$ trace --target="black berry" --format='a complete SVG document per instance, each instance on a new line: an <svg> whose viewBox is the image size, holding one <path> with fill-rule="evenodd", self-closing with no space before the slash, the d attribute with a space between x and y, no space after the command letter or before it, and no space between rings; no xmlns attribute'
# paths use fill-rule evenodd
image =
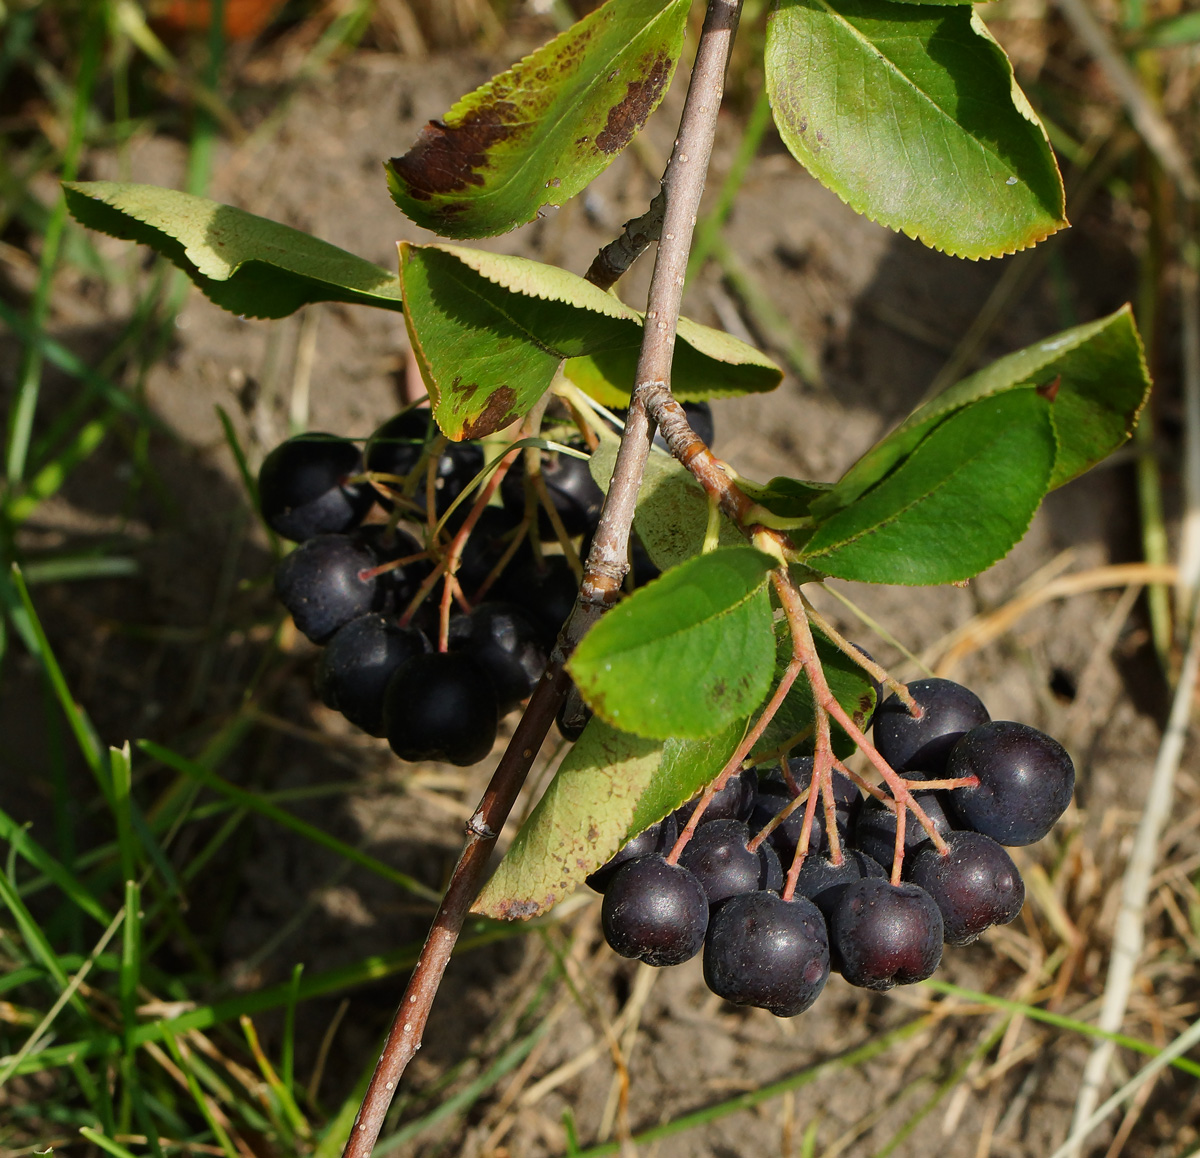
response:
<svg viewBox="0 0 1200 1158"><path fill-rule="evenodd" d="M788 903L772 892L756 892L731 898L712 915L706 937L703 964L706 984L713 992L732 1003L763 1008L780 1017L793 1017L807 1010L820 994L829 975L829 954L826 927L821 914L811 902L801 896Z"/></svg>
<svg viewBox="0 0 1200 1158"><path fill-rule="evenodd" d="M389 744L398 756L407 761L440 760L462 766L474 764L489 754L496 737L499 718L495 691L484 671L469 657L460 653L436 653L415 657L398 667L385 692L384 721Z"/></svg>
<svg viewBox="0 0 1200 1158"><path fill-rule="evenodd" d="M383 706L386 687L396 669L407 660L430 651L430 644L422 633L412 628L402 628L393 620L381 614L368 614L348 622L334 634L322 655L317 674L317 691L326 706L339 711L352 723L373 736L383 736Z"/></svg>
<svg viewBox="0 0 1200 1158"><path fill-rule="evenodd" d="M714 795L702 815L702 824L718 819L747 820L753 808L758 786L758 777L752 769L745 769L730 778L722 789ZM678 808L675 814L681 827L687 823L699 802L699 795Z"/></svg>
<svg viewBox="0 0 1200 1158"><path fill-rule="evenodd" d="M348 531L360 523L375 501L374 489L365 482L351 483L346 480L362 471L363 463L361 452L355 444L330 434L315 432L291 438L278 446L263 460L258 479L259 501L264 520L279 534L292 541L303 541L322 534Z"/></svg>
<svg viewBox="0 0 1200 1158"><path fill-rule="evenodd" d="M868 796L863 802L856 815L853 831L853 843L879 863L890 866L894 857L897 816L884 803L874 796ZM944 835L953 829L936 792L929 791L916 791L912 794L940 835ZM905 818L905 834L904 847L906 853L929 839L924 829L910 811ZM909 779L924 779L924 773L910 772L904 774Z"/></svg>
<svg viewBox="0 0 1200 1158"><path fill-rule="evenodd" d="M543 643L547 648L552 647L562 625L574 605L578 590L578 581L564 556L544 556L540 564L530 556L515 562L506 569L495 591L496 597L515 604L525 612L539 632Z"/></svg>
<svg viewBox="0 0 1200 1158"><path fill-rule="evenodd" d="M423 456L426 444L439 433L429 410L409 410L394 417L377 429L368 441L365 455L367 471L405 478L415 469ZM442 515L482 469L484 464L483 449L475 442L449 443L438 456L434 472L435 508L437 514ZM421 510L425 509L428 490L427 477L421 477L412 494L412 500ZM402 483L389 483L392 489L400 491Z"/></svg>
<svg viewBox="0 0 1200 1158"><path fill-rule="evenodd" d="M990 719L982 702L968 689L950 680L930 678L910 682L907 689L923 711L921 719L914 719L897 695L890 696L877 709L873 724L873 738L876 749L895 770L903 772L918 770L942 777L951 749L965 733Z"/></svg>
<svg viewBox="0 0 1200 1158"><path fill-rule="evenodd" d="M905 864L906 878L926 890L936 903L942 915L945 942L956 945L969 944L988 926L1008 923L1016 918L1024 902L1025 890L1019 871L1004 848L992 839L977 832L956 831L945 835L949 852L944 855L928 842Z"/></svg>
<svg viewBox="0 0 1200 1158"><path fill-rule="evenodd" d="M829 928L830 940L840 957L843 976L853 985L876 990L887 990L898 984L909 984L930 977L941 961L943 936L942 917L933 899L920 887L907 883L893 886L888 880L864 879L846 886L832 913Z"/></svg>
<svg viewBox="0 0 1200 1158"><path fill-rule="evenodd" d="M481 603L470 614L453 619L448 630L450 651L463 651L474 659L490 678L496 691L500 715L505 715L531 694L546 666L547 656L538 633L521 611L514 606L500 603Z"/></svg>
<svg viewBox="0 0 1200 1158"><path fill-rule="evenodd" d="M343 624L380 607L385 592L376 578L363 578L376 564L375 557L359 537L340 534L324 534L308 540L280 561L275 571L275 589L280 600L292 615L298 629L314 642L325 643Z"/></svg>
<svg viewBox="0 0 1200 1158"><path fill-rule="evenodd" d="M629 861L616 872L605 891L601 912L602 927L608 944L621 956L639 959L653 966L678 965L696 955L703 946L708 920L708 906L702 886L691 873L677 865L669 865L662 857L648 856Z"/></svg>
<svg viewBox="0 0 1200 1158"><path fill-rule="evenodd" d="M783 884L783 874L778 856L767 842L753 852L748 851L749 831L743 821L717 819L700 824L680 855L679 863L693 873L703 886L710 908L714 910L722 902L732 897L761 890L779 891Z"/></svg>
<svg viewBox="0 0 1200 1158"><path fill-rule="evenodd" d="M594 530L605 495L591 477L587 460L556 452L542 453L540 470L547 492L568 536L573 537ZM523 454L518 463L508 471L500 485L501 497L505 507L512 515L523 516L526 504L526 476L525 458ZM538 502L538 533L543 540L550 541L556 538L551 520Z"/></svg>
<svg viewBox="0 0 1200 1158"><path fill-rule="evenodd" d="M948 794L951 806L964 826L986 834L1003 845L1029 845L1043 838L1065 811L1072 797L1075 776L1073 764L1066 750L1053 738L1025 724L997 720L972 729L955 747L947 769L949 777L979 777L979 787L955 789Z"/></svg>

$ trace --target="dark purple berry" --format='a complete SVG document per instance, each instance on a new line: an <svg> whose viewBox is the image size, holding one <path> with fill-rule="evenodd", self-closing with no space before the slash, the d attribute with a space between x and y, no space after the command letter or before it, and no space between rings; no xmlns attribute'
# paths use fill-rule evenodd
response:
<svg viewBox="0 0 1200 1158"><path fill-rule="evenodd" d="M487 506L481 512L465 544L456 576L468 598L473 598L479 587L487 580L504 556L520 523L520 518L513 516L502 507ZM524 561L531 553L527 538L520 545L512 562Z"/></svg>
<svg viewBox="0 0 1200 1158"><path fill-rule="evenodd" d="M886 878L888 874L882 865L874 859L858 849L844 849L842 864L834 865L825 855L813 855L807 856L799 871L795 892L812 900L826 917L830 916L845 886L858 880L870 878Z"/></svg>
<svg viewBox="0 0 1200 1158"><path fill-rule="evenodd" d="M708 907L702 886L690 872L657 856L648 856L631 860L620 868L609 883L602 905L601 920L605 937L611 948L621 956L638 959L657 967L681 964L701 951L708 922Z"/></svg>
<svg viewBox="0 0 1200 1158"><path fill-rule="evenodd" d="M363 577L377 564L373 554L357 536L327 533L308 540L280 561L275 571L275 590L280 600L292 615L298 629L315 643L324 643L343 625L360 616L380 608L385 593L376 579Z"/></svg>
<svg viewBox="0 0 1200 1158"><path fill-rule="evenodd" d="M979 787L955 789L946 795L962 826L983 833L1004 845L1018 846L1032 844L1044 837L1066 810L1072 798L1075 774L1070 756L1056 740L1030 726L1010 721L994 721L972 729L955 747L947 771L949 777L979 777Z"/></svg>
<svg viewBox="0 0 1200 1158"><path fill-rule="evenodd" d="M965 733L990 719L982 702L968 689L950 680L931 678L909 682L907 686L911 695L924 712L920 719L914 719L897 695L890 696L877 708L873 725L873 738L876 749L895 770L902 772L917 770L928 772L937 777L943 776L950 751Z"/></svg>
<svg viewBox="0 0 1200 1158"><path fill-rule="evenodd" d="M489 754L496 737L499 719L495 692L485 672L469 657L460 653L434 653L413 658L398 667L385 692L384 721L389 745L400 758L408 761L439 760L462 766L474 764Z"/></svg>
<svg viewBox="0 0 1200 1158"><path fill-rule="evenodd" d="M712 915L706 937L703 963L705 982L714 993L732 1003L763 1008L780 1017L796 1016L811 1007L822 990L829 975L829 951L825 921L812 902L802 897L786 902L773 892L756 892L730 898Z"/></svg>
<svg viewBox="0 0 1200 1158"><path fill-rule="evenodd" d="M412 628L402 628L393 620L380 614L368 614L348 622L333 635L322 655L317 674L317 692L327 706L340 712L352 723L373 736L383 736L383 706L386 687L396 669L407 660L431 651L430 644L422 633Z"/></svg>
<svg viewBox="0 0 1200 1158"><path fill-rule="evenodd" d="M500 715L505 715L530 695L545 670L547 655L536 630L518 608L507 604L486 602L478 605L470 613L452 620L449 629L449 647L451 651L462 651L471 656L488 675L496 691Z"/></svg>
<svg viewBox="0 0 1200 1158"><path fill-rule="evenodd" d="M585 883L596 892L604 893L617 870L631 860L642 857L655 856L665 857L672 849L678 837L678 829L673 815L668 815L663 821L651 826L627 842L610 860L586 877Z"/></svg>
<svg viewBox="0 0 1200 1158"><path fill-rule="evenodd" d="M892 885L889 881L871 878L847 885L833 910L829 925L830 942L840 958L843 976L853 985L876 990L887 990L898 984L910 984L931 976L941 961L943 936L942 918L937 906L927 892L913 884Z"/></svg>
<svg viewBox="0 0 1200 1158"><path fill-rule="evenodd" d="M402 566L389 569L378 576L378 582L381 589L381 610L403 612L433 567L432 561L426 559L416 559ZM411 558L422 553L423 547L413 536L400 529L381 524L373 524L359 529L355 536L371 552L376 566L392 561Z"/></svg>
<svg viewBox="0 0 1200 1158"><path fill-rule="evenodd" d="M260 509L269 526L288 540L303 541L321 534L345 532L358 525L374 503L375 491L367 482L351 483L346 480L362 471L362 455L357 446L349 441L330 434L314 432L292 438L277 446L264 460L260 469L258 483Z"/></svg>
<svg viewBox="0 0 1200 1158"><path fill-rule="evenodd" d="M897 816L884 803L874 796L868 796L857 811L853 831L853 844L881 864L891 866L894 857ZM928 817L936 830L943 836L952 829L936 791L915 791L913 795ZM924 829L910 811L905 818L905 833L904 848L907 853L929 839ZM925 773L905 772L905 778L913 780L926 778Z"/></svg>
<svg viewBox="0 0 1200 1158"><path fill-rule="evenodd" d="M604 498L604 493L591 477L587 460L556 452L544 452L541 458L541 473L547 492L568 536L573 537L594 529ZM505 507L512 515L523 516L526 505L526 457L522 455L518 463L508 471L500 485L501 497ZM556 538L552 523L534 492L534 500L538 508L538 533L545 542Z"/></svg>
<svg viewBox="0 0 1200 1158"><path fill-rule="evenodd" d="M711 910L730 897L762 890L779 891L783 884L783 875L778 856L767 842L753 852L748 850L749 831L743 821L717 819L700 824L679 857L679 863L695 875L703 887Z"/></svg>
<svg viewBox="0 0 1200 1158"><path fill-rule="evenodd" d="M945 942L956 945L970 944L990 925L1007 924L1016 918L1024 902L1025 890L1019 871L1004 848L991 838L977 832L956 831L945 835L949 851L944 856L929 841L905 864L906 878L925 889L935 901L942 915Z"/></svg>

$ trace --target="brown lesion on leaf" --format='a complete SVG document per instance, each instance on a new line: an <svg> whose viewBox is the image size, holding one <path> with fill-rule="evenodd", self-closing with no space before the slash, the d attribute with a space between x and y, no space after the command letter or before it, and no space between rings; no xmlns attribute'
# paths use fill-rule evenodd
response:
<svg viewBox="0 0 1200 1158"><path fill-rule="evenodd" d="M419 200L428 200L483 185L485 180L480 171L488 166L490 152L505 141L530 129L528 119L514 102L496 99L490 104L470 110L456 126L437 120L429 121L408 153L389 162L397 178L404 183L410 196Z"/></svg>
<svg viewBox="0 0 1200 1158"><path fill-rule="evenodd" d="M500 386L492 392L483 411L473 419L464 423L462 439L476 439L507 426L519 416L516 410L516 392L511 386Z"/></svg>
<svg viewBox="0 0 1200 1158"><path fill-rule="evenodd" d="M672 73L672 59L665 54L659 53L651 59L643 57L637 68L642 77L627 84L626 93L620 102L609 111L605 128L595 136L595 145L601 151L610 155L616 154L626 147L634 135L642 126L662 96Z"/></svg>
<svg viewBox="0 0 1200 1158"><path fill-rule="evenodd" d="M552 907L556 903L557 897L551 893L541 901L512 899L499 902L495 907L495 915L501 919L512 920L524 920L536 916Z"/></svg>

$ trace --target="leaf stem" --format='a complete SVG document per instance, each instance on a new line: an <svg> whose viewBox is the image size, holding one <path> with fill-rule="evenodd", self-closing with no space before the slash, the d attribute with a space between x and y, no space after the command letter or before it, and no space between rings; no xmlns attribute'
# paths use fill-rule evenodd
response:
<svg viewBox="0 0 1200 1158"><path fill-rule="evenodd" d="M563 629L553 655L469 824L467 839L406 990L343 1152L343 1158L370 1158L401 1076L419 1047L428 1016L452 950L483 879L493 847L571 682L563 669L567 656L602 612L618 598L626 571L629 531L653 432L646 414L644 395L653 386L667 393L688 254L711 154L727 65L741 10L741 0L709 0L676 144L663 179L665 201L662 238L656 256L630 413L575 607Z"/></svg>

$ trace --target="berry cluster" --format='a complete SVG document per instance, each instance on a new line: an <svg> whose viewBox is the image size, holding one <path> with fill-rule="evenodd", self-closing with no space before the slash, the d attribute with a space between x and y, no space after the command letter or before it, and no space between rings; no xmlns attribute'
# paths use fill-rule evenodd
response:
<svg viewBox="0 0 1200 1158"><path fill-rule="evenodd" d="M1024 902L1024 883L1004 846L1029 845L1046 835L1071 801L1075 772L1067 752L1051 737L1018 722L992 721L978 697L956 682L933 678L908 684L919 718L895 694L881 704L872 723L875 749L914 788L913 795L929 822L929 832L882 790L835 770L832 808L837 840L825 830L825 809L805 808L814 775L813 757L792 757L780 771L744 769L713 796L696 824L694 801L630 842L587 881L603 895L602 926L615 952L654 965L678 964L703 951L704 978L712 991L732 1003L762 1007L779 1016L795 1016L813 1005L832 968L855 985L878 991L928 978L940 964L943 943L969 945L989 926L1014 921ZM907 822L898 841L898 812Z"/></svg>
<svg viewBox="0 0 1200 1158"><path fill-rule="evenodd" d="M302 633L324 648L316 684L321 700L371 735L384 736L401 759L473 764L491 752L500 719L530 694L577 593L577 581L565 555L543 552L541 544L564 538L584 557L604 500L583 459L565 454L543 454L537 481L527 471L523 455L503 477L490 500L468 492L482 483L486 456L479 442L446 443L426 410L406 410L384 423L360 449L354 441L325 433L309 433L287 440L265 457L258 479L261 512L271 529L300 545L280 562L275 573L275 591ZM569 702L559 720L564 735L576 739L590 713ZM637 541L631 550L634 584L646 583L658 573ZM693 422L711 438L711 412L705 403L687 406ZM472 513L475 522L450 567L448 545Z"/></svg>
<svg viewBox="0 0 1200 1158"><path fill-rule="evenodd" d="M449 514L446 531L435 532L436 524L476 481L485 463L479 443L443 444L426 411L410 410L390 419L368 439L364 453L353 441L316 432L289 439L266 456L259 475L260 506L269 527L301 545L278 563L274 589L302 633L325 648L318 667L317 692L324 703L373 736L386 736L393 750L404 760L438 759L461 765L473 764L491 752L500 719L530 694L545 666L549 649L574 600L578 585L564 556L536 553L528 538L523 464L510 471L501 490L503 505L483 507L463 548L453 580L455 596L443 632L438 611L446 580L437 564L471 506L465 501ZM587 530L602 497L580 460L562 456L544 463L543 477L561 518L580 533ZM434 647L442 634L444 651Z"/></svg>

